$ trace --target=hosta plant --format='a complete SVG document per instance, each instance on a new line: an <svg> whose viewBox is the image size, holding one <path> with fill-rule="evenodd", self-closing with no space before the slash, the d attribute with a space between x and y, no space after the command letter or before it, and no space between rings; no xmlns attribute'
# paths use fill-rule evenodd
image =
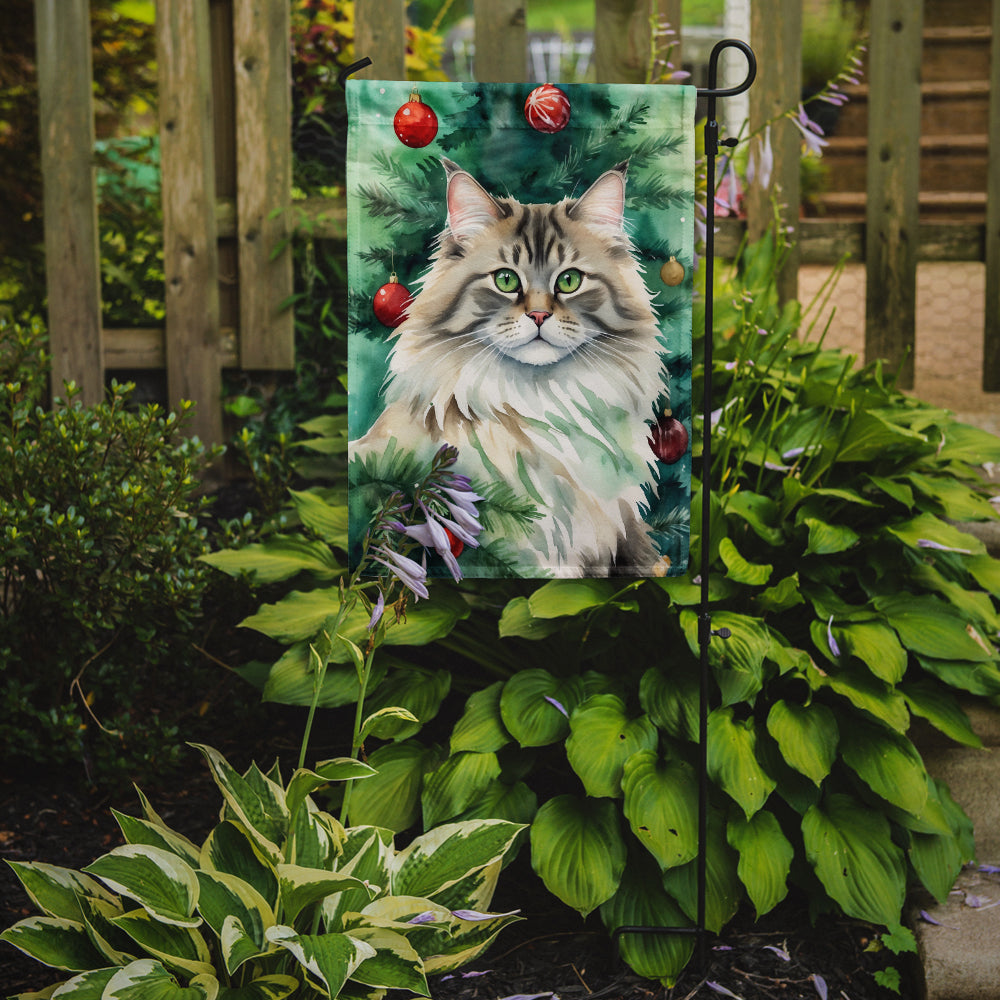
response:
<svg viewBox="0 0 1000 1000"><path fill-rule="evenodd" d="M907 888L918 883L942 900L974 850L971 825L944 785L929 776L909 731L918 717L965 746L979 746L959 697L1000 696L1000 563L955 522L995 518L976 466L1000 460L1000 440L900 393L876 364L857 369L848 357L796 337L803 321L797 303L779 309L773 290L774 244L752 246L717 295L713 467L699 470L711 494L711 535L702 530L700 494L692 505L692 568L687 577L631 581L554 579L508 601L500 617L496 661L507 675L481 682L452 729L446 758L412 738L372 749L369 759L380 775L358 787L353 806L366 822L395 824L400 800L418 802L426 825L485 815L530 822L531 861L549 890L583 915L598 910L608 929L635 925L686 926L697 917L700 548L708 543L712 628L732 633L710 640L707 744L708 808L706 927L717 933L745 903L764 915L796 888L808 896L813 912L838 911L909 937L899 923ZM690 936L626 934L622 953L637 972L671 982L692 953ZM473 621L459 624L448 641L460 641Z"/></svg>
<svg viewBox="0 0 1000 1000"><path fill-rule="evenodd" d="M58 987L33 996L85 1000L276 1000L286 997L380 998L393 988L428 997L427 975L454 969L478 955L517 914L488 912L501 865L522 827L500 820L446 824L397 850L390 830L371 826L346 827L317 807L311 795L329 782L368 779L374 770L353 758L340 758L297 770L285 784L275 767L266 773L254 765L241 775L215 750L201 746L224 802L220 820L200 846L167 826L141 794L142 819L115 813L126 841L79 872L43 863L10 863L40 913L6 929L0 938L68 976Z"/></svg>

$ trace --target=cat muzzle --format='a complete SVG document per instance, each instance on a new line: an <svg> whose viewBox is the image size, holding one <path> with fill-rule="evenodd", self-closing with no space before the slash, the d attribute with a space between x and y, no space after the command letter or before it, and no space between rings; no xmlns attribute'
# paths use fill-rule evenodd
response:
<svg viewBox="0 0 1000 1000"><path fill-rule="evenodd" d="M542 324L553 314L550 312L538 310L527 312L527 315L533 320L537 327L541 328Z"/></svg>

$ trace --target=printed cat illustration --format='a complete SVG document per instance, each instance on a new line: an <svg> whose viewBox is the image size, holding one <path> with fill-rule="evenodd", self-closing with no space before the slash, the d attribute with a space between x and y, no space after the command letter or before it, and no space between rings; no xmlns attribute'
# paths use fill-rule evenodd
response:
<svg viewBox="0 0 1000 1000"><path fill-rule="evenodd" d="M404 322L395 329L384 393L386 408L366 435L351 444L354 456L383 451L393 437L401 447L429 456L444 442L460 449L457 470L485 484L500 478L535 503L540 515L525 538L507 538L527 576L535 566L543 576L646 575L658 556L637 507L645 498L641 484L653 482L647 422L664 383L657 320L623 223L627 162L603 173L579 198L566 198L553 204L529 204L489 194L471 174L442 157L447 180L447 222Z"/></svg>

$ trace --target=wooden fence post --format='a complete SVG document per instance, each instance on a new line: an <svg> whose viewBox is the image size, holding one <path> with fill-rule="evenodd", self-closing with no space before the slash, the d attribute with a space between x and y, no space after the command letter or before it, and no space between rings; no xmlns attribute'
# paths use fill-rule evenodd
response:
<svg viewBox="0 0 1000 1000"><path fill-rule="evenodd" d="M527 75L527 39L524 0L474 0L474 28L475 54L474 71L476 80L482 82L524 82Z"/></svg>
<svg viewBox="0 0 1000 1000"><path fill-rule="evenodd" d="M985 316L983 362L983 390L989 392L1000 392L1000 0L993 0L992 9L991 74L990 87L986 229L985 249L986 271Z"/></svg>
<svg viewBox="0 0 1000 1000"><path fill-rule="evenodd" d="M53 395L63 395L63 381L75 381L80 388L80 400L88 406L102 401L104 390L97 199L94 160L93 86L89 0L35 0L41 153L44 188L44 221L48 308L49 346L52 357L51 385Z"/></svg>
<svg viewBox="0 0 1000 1000"><path fill-rule="evenodd" d="M292 166L291 135L290 8L287 0L247 0L233 5L234 64L236 89L237 233L239 252L239 352L241 368L250 369L294 369L294 313L283 304L293 292L290 207ZM275 255L275 248L284 241L285 247Z"/></svg>
<svg viewBox="0 0 1000 1000"><path fill-rule="evenodd" d="M646 81L650 66L651 36L651 18L663 16L664 0L595 0L594 58L597 81L603 83L627 83L640 84Z"/></svg>
<svg viewBox="0 0 1000 1000"><path fill-rule="evenodd" d="M760 0L751 6L751 40L760 70L754 85L749 91L750 131L755 132L767 122L797 107L801 99L801 64L802 6L799 0ZM802 136L794 123L785 118L778 118L770 128L774 165L769 185L764 189L757 178L746 195L749 239L754 240L761 238L775 219L774 202L779 204L779 226L794 228L793 241L776 282L780 301L795 299L798 293L798 272L801 254L799 245L800 167Z"/></svg>
<svg viewBox="0 0 1000 1000"><path fill-rule="evenodd" d="M900 388L913 388L915 366L916 280L919 215L919 184L923 0L872 0L870 11L869 108L867 169L866 304L865 360L884 359L900 371Z"/></svg>
<svg viewBox="0 0 1000 1000"><path fill-rule="evenodd" d="M355 4L355 57L359 59L367 55L374 64L355 74L360 77L390 80L405 80L405 31L406 25L405 0L358 0Z"/></svg>
<svg viewBox="0 0 1000 1000"><path fill-rule="evenodd" d="M223 438L220 382L218 265L209 16L208 0L158 0L156 25L159 83L162 195L164 223L164 266L166 282L166 349L168 400L173 405L183 398L198 402L191 431L206 442L219 443Z"/></svg>

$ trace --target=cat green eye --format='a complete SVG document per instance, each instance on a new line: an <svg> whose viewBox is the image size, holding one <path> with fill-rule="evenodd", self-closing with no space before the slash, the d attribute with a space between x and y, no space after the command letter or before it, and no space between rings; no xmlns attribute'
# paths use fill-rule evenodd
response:
<svg viewBox="0 0 1000 1000"><path fill-rule="evenodd" d="M518 291L521 286L520 280L516 273L510 269L504 268L494 272L493 276L495 285L500 292L511 293Z"/></svg>
<svg viewBox="0 0 1000 1000"><path fill-rule="evenodd" d="M564 271L557 277L556 284L557 291L564 293L570 293L574 292L580 287L582 280L582 274L577 268L571 268Z"/></svg>

